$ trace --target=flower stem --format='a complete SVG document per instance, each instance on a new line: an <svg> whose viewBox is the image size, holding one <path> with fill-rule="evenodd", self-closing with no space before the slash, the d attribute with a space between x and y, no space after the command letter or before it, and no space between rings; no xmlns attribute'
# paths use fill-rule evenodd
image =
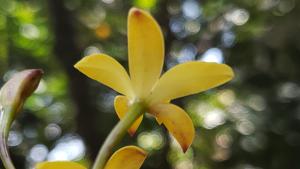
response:
<svg viewBox="0 0 300 169"><path fill-rule="evenodd" d="M10 113L11 109L7 109L3 108L0 104L0 156L3 164L6 169L15 169L15 168L11 159L9 155L9 152L7 146L7 139L11 122L11 120Z"/></svg>
<svg viewBox="0 0 300 169"><path fill-rule="evenodd" d="M98 154L95 162L92 168L93 169L104 169L106 163L113 151L113 149L121 140L125 135L127 131L135 121L137 119L144 113L145 109L145 107L143 103L139 102L134 102L129 108L129 110L124 117L118 123L109 134L101 148Z"/></svg>

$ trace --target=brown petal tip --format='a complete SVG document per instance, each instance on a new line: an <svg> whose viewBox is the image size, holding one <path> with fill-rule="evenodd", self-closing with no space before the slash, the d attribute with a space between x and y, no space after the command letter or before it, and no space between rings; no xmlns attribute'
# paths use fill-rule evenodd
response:
<svg viewBox="0 0 300 169"><path fill-rule="evenodd" d="M186 153L189 148L189 146L185 145L183 145L182 147L181 145L183 153Z"/></svg>
<svg viewBox="0 0 300 169"><path fill-rule="evenodd" d="M131 130L128 130L129 135L132 137L135 135L135 131Z"/></svg>
<svg viewBox="0 0 300 169"><path fill-rule="evenodd" d="M133 15L138 17L139 16L143 13L142 12L140 9L133 7L135 8L131 8L130 13Z"/></svg>
<svg viewBox="0 0 300 169"><path fill-rule="evenodd" d="M30 75L32 76L39 77L43 75L44 73L42 69L31 69L27 71L30 71Z"/></svg>

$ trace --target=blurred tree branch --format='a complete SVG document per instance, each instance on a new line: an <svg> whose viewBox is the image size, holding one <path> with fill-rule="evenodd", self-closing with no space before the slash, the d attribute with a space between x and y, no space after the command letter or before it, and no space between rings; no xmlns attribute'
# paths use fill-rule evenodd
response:
<svg viewBox="0 0 300 169"><path fill-rule="evenodd" d="M88 151L90 154L91 158L93 158L97 155L100 145L102 137L98 134L95 126L91 126L94 124L97 124L95 116L100 113L93 104L95 102L90 99L93 98L89 94L90 87L87 81L87 78L82 75L72 67L76 62L81 59L81 51L75 42L76 33L75 32L72 21L74 20L71 14L64 6L63 0L48 0L50 16L51 16L55 38L54 47L54 52L57 58L68 75L70 88L69 89L73 100L77 110L76 122L77 126L77 131L83 138L86 143Z"/></svg>

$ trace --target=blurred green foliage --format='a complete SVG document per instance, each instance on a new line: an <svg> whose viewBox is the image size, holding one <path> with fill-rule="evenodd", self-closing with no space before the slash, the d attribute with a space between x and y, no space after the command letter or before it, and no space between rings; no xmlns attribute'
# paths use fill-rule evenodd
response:
<svg viewBox="0 0 300 169"><path fill-rule="evenodd" d="M122 144L136 144L149 151L150 155L143 167L145 169L163 168L188 169L278 169L288 168L300 169L300 68L300 38L299 29L300 3L295 0L217 0L213 1L181 0L132 0L128 1L114 0L29 0L0 0L0 72L2 84L16 71L28 68L43 68L45 75L37 91L28 101L20 118L14 123L9 141L13 157L18 169L31 168L37 162L45 160L74 160L89 165L97 152L104 138L118 120L113 109L113 99L116 93L100 84L86 79L70 66L81 57L93 53L104 52L116 58L127 67L127 46L126 29L127 13L130 7L135 6L150 10L161 26L165 34L167 69L177 64L191 60L199 60L221 62L228 64L234 68L236 76L232 82L216 89L174 101L184 107L192 118L197 132L194 143L187 153L183 154L174 140L150 116L145 118L135 137L125 139ZM60 34L61 29L68 31ZM63 22L61 18L68 19Z"/></svg>

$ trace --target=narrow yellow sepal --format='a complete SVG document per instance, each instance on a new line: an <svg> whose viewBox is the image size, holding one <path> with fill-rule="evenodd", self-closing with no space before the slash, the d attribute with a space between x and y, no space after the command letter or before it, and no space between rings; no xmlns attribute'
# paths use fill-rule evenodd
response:
<svg viewBox="0 0 300 169"><path fill-rule="evenodd" d="M220 85L225 83L233 78L234 74L232 70L228 65L222 64L203 62L192 61L177 65L165 73L159 80L153 90L151 95L149 99L152 104L162 102L189 95L198 93Z"/></svg>
<svg viewBox="0 0 300 169"><path fill-rule="evenodd" d="M147 156L147 154L145 151L138 147L134 146L126 146L116 151L111 157L108 161L104 169L139 169L142 165Z"/></svg>
<svg viewBox="0 0 300 169"><path fill-rule="evenodd" d="M145 98L149 93L154 84L156 83L161 73L163 64L164 56L164 42L163 35L159 26L155 20L148 12L136 8L132 8L129 12L128 19L128 55L130 75L135 93L136 93L139 98Z"/></svg>
<svg viewBox="0 0 300 169"><path fill-rule="evenodd" d="M129 109L128 104L129 106L129 100L124 96L119 95L115 97L114 104L115 110L119 118L122 119L128 111ZM141 123L143 119L143 115L141 115L133 124L129 129L128 132L131 136L133 136Z"/></svg>
<svg viewBox="0 0 300 169"><path fill-rule="evenodd" d="M64 161L59 161L55 162L46 162L38 163L35 168L36 169L86 169L86 168L79 164L74 162Z"/></svg>
<svg viewBox="0 0 300 169"><path fill-rule="evenodd" d="M157 104L150 107L149 112L156 117L158 121L163 123L171 134L172 134L179 143L181 146L183 151L186 152L188 148L189 148L193 141L195 133L195 130L192 121L185 111L179 107L175 105L171 104Z"/></svg>
<svg viewBox="0 0 300 169"><path fill-rule="evenodd" d="M133 93L131 85L130 79L126 71L119 62L118 62L113 58L107 55L103 54L92 54L94 55L87 56L82 59L74 65L74 67L87 76L115 90L116 91L129 97L133 97Z"/></svg>

